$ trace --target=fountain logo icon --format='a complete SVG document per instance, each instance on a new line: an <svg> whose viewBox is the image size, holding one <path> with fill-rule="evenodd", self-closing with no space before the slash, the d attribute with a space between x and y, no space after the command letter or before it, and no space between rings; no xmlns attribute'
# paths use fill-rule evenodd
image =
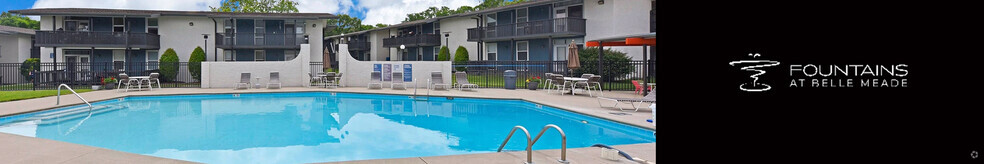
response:
<svg viewBox="0 0 984 164"><path fill-rule="evenodd" d="M743 91L750 92L761 92L770 90L771 86L767 84L762 83L758 83L758 76L762 75L766 73L766 71L757 68L762 68L776 66L781 63L777 61L765 60L739 60L737 61L728 62L732 66L739 66L740 70L747 71L757 72L758 73L749 76L752 80L748 83L743 83L739 85L739 89ZM758 53L749 53L748 56L755 58L762 56Z"/></svg>

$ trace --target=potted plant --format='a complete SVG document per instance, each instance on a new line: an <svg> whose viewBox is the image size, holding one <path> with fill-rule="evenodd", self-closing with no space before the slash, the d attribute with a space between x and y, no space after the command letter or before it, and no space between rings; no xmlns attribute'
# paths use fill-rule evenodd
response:
<svg viewBox="0 0 984 164"><path fill-rule="evenodd" d="M102 81L103 86L108 89L115 88L115 86L117 83L117 79L116 79L112 77L105 77L107 78L103 78Z"/></svg>
<svg viewBox="0 0 984 164"><path fill-rule="evenodd" d="M538 87L539 89L538 85L541 79L539 76L534 76L536 77L531 77L526 79L527 85L526 85L529 90L536 90Z"/></svg>

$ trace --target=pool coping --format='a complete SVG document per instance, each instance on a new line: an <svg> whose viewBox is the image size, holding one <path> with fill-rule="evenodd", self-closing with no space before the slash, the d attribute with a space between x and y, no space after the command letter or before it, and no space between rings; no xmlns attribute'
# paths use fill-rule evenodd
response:
<svg viewBox="0 0 984 164"><path fill-rule="evenodd" d="M157 93L133 95L127 94L116 94L95 99L90 102L99 102L121 98L132 97L159 96L198 95L234 94L277 93L321 92L332 93L380 94L386 95L413 96L413 94L403 93L395 93L375 92L380 90L314 90L318 88L302 88L306 90L233 90L218 92L206 92L196 93L192 92L178 93ZM537 100L528 99L520 96L498 97L491 97L467 95L458 95L432 95L432 97L454 97L505 100L517 100L551 107L565 111L599 119L610 121L642 129L655 131L655 126L649 123L632 123L615 119L604 117L598 114L586 113L570 109L546 102ZM122 153L122 155L109 156L115 158L129 159L128 156L134 155L133 158L148 158L146 157L161 158L152 156L118 151L67 142L63 142L54 145L69 146L78 146L101 149L101 154L112 153ZM0 117L4 117L28 113L38 112L71 106L86 104L80 101L79 102L69 103L48 107L9 113L4 114L0 113ZM473 154L455 155L433 156L443 158L459 158L471 155L490 156L502 156L501 154L517 153L515 152L499 152L497 153L483 153ZM398 159L371 159L373 160L343 161L341 163L356 162L367 162L372 163ZM47 139L32 137L27 137L22 140L34 142L43 141L56 141ZM615 147L631 145L636 145L655 144L655 142L648 142L650 143L611 145ZM543 150L534 150L533 153L543 152L559 151L559 149L547 149ZM652 149L645 149L641 151L648 153L655 151L655 145L652 145ZM188 162L176 159L160 158L164 161L175 161ZM426 158L433 158L431 157L411 157L410 159L416 158L422 161ZM574 148L568 150L579 149L588 149L592 147ZM541 153L534 156L545 156ZM501 160L516 160L511 158ZM586 107L584 108L588 110L595 110ZM2 133L9 135L15 135L17 134ZM517 151L522 153L525 158L525 152ZM534 158L535 162L538 159ZM500 161L500 159L495 160Z"/></svg>

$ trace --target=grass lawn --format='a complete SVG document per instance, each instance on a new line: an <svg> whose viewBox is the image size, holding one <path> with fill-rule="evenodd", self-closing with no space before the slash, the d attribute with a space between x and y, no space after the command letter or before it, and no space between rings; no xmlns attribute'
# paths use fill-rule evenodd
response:
<svg viewBox="0 0 984 164"><path fill-rule="evenodd" d="M37 98L57 95L57 90L38 90L34 91L0 91L0 102L12 101L19 100ZM87 92L91 91L91 89L75 89L76 92L80 93ZM62 93L63 95L67 94L71 94L71 91L63 90Z"/></svg>

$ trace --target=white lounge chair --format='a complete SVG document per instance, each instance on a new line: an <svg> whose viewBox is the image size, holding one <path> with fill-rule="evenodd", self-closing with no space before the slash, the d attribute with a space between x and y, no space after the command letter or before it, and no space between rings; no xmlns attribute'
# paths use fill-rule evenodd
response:
<svg viewBox="0 0 984 164"><path fill-rule="evenodd" d="M613 101L614 101L614 105L613 108L618 108L623 111L625 111L626 110L618 106L621 103L627 103L631 104L633 108L637 111L642 107L642 103L654 103L655 101L655 96L654 92L649 92L647 95L642 98L623 98L603 97L599 96L597 98L600 106L604 107L601 102L602 100Z"/></svg>
<svg viewBox="0 0 984 164"><path fill-rule="evenodd" d="M372 71L374 72L371 72L370 82L366 86L371 89L375 88L372 86L378 86L378 90L382 88L381 72L376 71Z"/></svg>
<svg viewBox="0 0 984 164"><path fill-rule="evenodd" d="M438 71L435 71L431 72L431 77L432 77L429 82L432 87L431 89L436 89L440 87L441 88L445 90L448 90L450 87L450 85L445 83L444 84L442 72Z"/></svg>
<svg viewBox="0 0 984 164"><path fill-rule="evenodd" d="M470 83L467 78L467 76L466 72L457 72L454 74L457 83L455 84L457 88L458 86L459 91L462 91L464 88L469 87L471 88L468 90L473 90L473 89L478 87L478 85Z"/></svg>
<svg viewBox="0 0 984 164"><path fill-rule="evenodd" d="M241 78L240 82L235 84L237 90L238 89L247 89L251 87L250 78L251 74L249 73L241 73Z"/></svg>
<svg viewBox="0 0 984 164"><path fill-rule="evenodd" d="M269 82L267 84L267 88L270 89L278 89L282 87L282 84L279 78L279 72L275 71L271 71L270 74ZM273 85L277 85L276 86L275 88L270 87Z"/></svg>
<svg viewBox="0 0 984 164"><path fill-rule="evenodd" d="M393 72L392 75L391 89L397 89L397 86L401 86L398 88L402 89L406 89L406 85L404 82L403 73L401 72Z"/></svg>

